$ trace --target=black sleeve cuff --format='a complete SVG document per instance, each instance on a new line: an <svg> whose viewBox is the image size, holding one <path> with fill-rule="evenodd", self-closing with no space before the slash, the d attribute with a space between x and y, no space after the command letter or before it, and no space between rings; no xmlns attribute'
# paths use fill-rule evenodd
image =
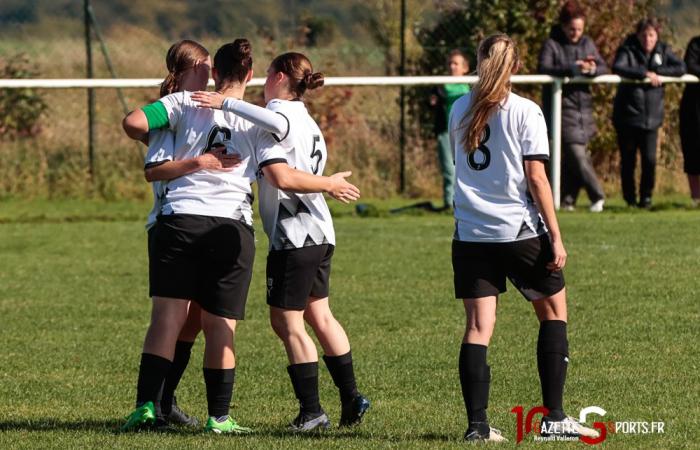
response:
<svg viewBox="0 0 700 450"><path fill-rule="evenodd" d="M274 133L270 133L273 137L278 143L282 141L288 136L290 129L290 123L288 118L283 114L279 112L276 113L280 115L286 120L287 124L287 128L286 132L282 138L280 138Z"/></svg>
<svg viewBox="0 0 700 450"><path fill-rule="evenodd" d="M523 156L523 160L535 160L546 161L550 160L548 155L540 154L536 154L538 155L527 155Z"/></svg>
<svg viewBox="0 0 700 450"><path fill-rule="evenodd" d="M258 169L261 169L266 166L279 163L287 163L287 160L283 158L273 158L262 162L259 164Z"/></svg>

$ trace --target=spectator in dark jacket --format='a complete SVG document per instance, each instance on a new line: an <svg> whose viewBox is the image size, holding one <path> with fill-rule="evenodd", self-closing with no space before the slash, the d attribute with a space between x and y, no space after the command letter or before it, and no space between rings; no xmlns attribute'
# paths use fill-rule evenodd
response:
<svg viewBox="0 0 700 450"><path fill-rule="evenodd" d="M696 208L700 203L700 84L695 83L686 85L680 105L680 132L682 148L684 159L684 171L687 173L692 202ZM688 73L700 77L700 35L691 40L686 51L684 60L687 67Z"/></svg>
<svg viewBox="0 0 700 450"><path fill-rule="evenodd" d="M587 148L587 144L597 131L593 116L593 104L589 84L568 84L563 87L562 106L562 179L561 202L563 209L573 210L581 187L585 189L591 203L590 211L602 212L604 201L604 193L595 173ZM608 72L607 65L600 55L593 41L587 36L583 34L585 25L585 12L575 1L568 1L562 8L559 15L559 23L552 28L549 39L546 40L539 56L538 72L560 77L587 76L591 77ZM548 120L551 116L551 88L547 87L543 92L543 104Z"/></svg>
<svg viewBox="0 0 700 450"><path fill-rule="evenodd" d="M668 45L659 41L658 36L660 28L658 20L652 18L640 20L637 26L636 33L628 36L617 51L612 71L624 78L639 80L649 79L649 83L639 84L624 83L620 85L614 101L613 114L613 122L616 128L621 156L621 176L623 196L628 205L650 208L655 178L655 172L658 129L662 125L664 108L664 92L659 76L682 76L685 72L685 64L673 53ZM638 205L634 182L637 148L641 154L641 176Z"/></svg>
<svg viewBox="0 0 700 450"><path fill-rule="evenodd" d="M443 193L444 209L449 209L453 207L453 202L455 175L454 158L449 141L449 134L447 127L450 111L455 101L470 90L469 84L453 83L438 87L430 98L430 104L434 109L435 120L434 129L438 142L438 156L443 182ZM448 54L447 67L451 76L463 76L469 73L469 63L466 55L458 49L454 49Z"/></svg>

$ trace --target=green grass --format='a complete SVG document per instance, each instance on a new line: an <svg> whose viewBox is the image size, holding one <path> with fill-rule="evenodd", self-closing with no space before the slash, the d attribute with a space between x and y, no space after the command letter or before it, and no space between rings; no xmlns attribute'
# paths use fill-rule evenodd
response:
<svg viewBox="0 0 700 450"><path fill-rule="evenodd" d="M233 413L240 424L253 427L257 434L246 437L208 436L198 433L121 435L114 432L132 406L141 344L149 316L145 240L142 220L150 206L144 203L50 202L0 202L0 448L321 448L460 448L466 422L455 368L464 321L461 303L453 299L450 248L453 224L449 214L410 214L394 216L382 212L401 203L396 200L379 203L380 218L358 218L346 207L336 208L338 243L333 269L331 304L351 338L360 388L374 402L363 426L353 431L334 430L319 438L289 436L283 428L296 413L296 405L287 375L284 350L268 325L263 278L266 238L258 232L258 253L245 321L238 327L237 350L239 359ZM565 402L568 413L577 416L580 409L594 404L607 410L606 421L665 421L663 435L608 435L606 448L694 448L699 434L698 327L699 320L697 268L700 257L699 212L674 208L681 199L670 199L651 212L629 211L612 201L611 212L595 215L582 212L559 215L570 259L566 271L569 295L571 360ZM530 307L511 287L501 300L497 328L488 354L493 376L489 413L492 421L514 443L516 418L509 410L519 404L527 409L540 403L539 386L535 366L536 319ZM179 391L180 404L187 410L203 418L206 408L200 365L203 347L199 339ZM326 371L320 371L321 402L336 423L339 415L338 396ZM526 439L520 447L539 448L543 445ZM557 448L584 448L582 444L558 443Z"/></svg>

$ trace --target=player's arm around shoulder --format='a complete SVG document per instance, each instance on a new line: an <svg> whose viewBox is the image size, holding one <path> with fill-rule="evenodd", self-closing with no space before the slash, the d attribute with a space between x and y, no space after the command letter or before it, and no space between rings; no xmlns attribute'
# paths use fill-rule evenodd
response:
<svg viewBox="0 0 700 450"><path fill-rule="evenodd" d="M183 106L189 98L184 91L171 94L143 107L128 113L122 122L122 126L125 132L130 138L148 143L148 131L169 127L177 122L182 111Z"/></svg>
<svg viewBox="0 0 700 450"><path fill-rule="evenodd" d="M140 141L147 145L148 145L148 122L145 114L141 108L128 113L122 121L122 126L124 131L129 138Z"/></svg>
<svg viewBox="0 0 700 450"><path fill-rule="evenodd" d="M281 190L297 193L326 193L337 200L345 203L349 203L360 198L360 190L345 179L351 175L351 172L341 172L328 176L319 176L297 170L291 167L285 162L280 162L263 166L262 170L266 180L271 184Z"/></svg>

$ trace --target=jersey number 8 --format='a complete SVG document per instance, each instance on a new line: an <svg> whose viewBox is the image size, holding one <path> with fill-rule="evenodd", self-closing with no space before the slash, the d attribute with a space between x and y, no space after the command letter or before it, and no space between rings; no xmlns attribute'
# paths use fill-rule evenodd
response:
<svg viewBox="0 0 700 450"><path fill-rule="evenodd" d="M468 157L467 159L469 167L476 171L480 171L486 169L490 164L491 157L489 148L484 144L489 140L490 136L490 129L487 124L484 130L484 134L479 146L474 150L468 153ZM477 161L477 153L481 154L480 155L479 161Z"/></svg>

